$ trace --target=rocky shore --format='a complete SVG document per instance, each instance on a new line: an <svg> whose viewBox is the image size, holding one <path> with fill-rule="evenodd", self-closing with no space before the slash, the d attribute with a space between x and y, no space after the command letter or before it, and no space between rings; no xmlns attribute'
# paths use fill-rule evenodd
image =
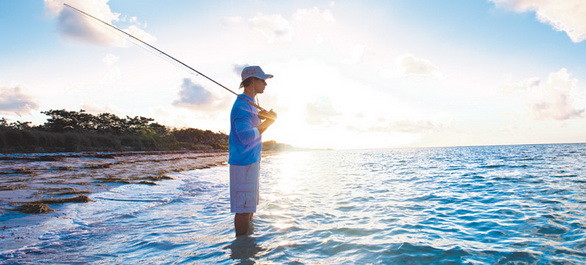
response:
<svg viewBox="0 0 586 265"><path fill-rule="evenodd" d="M171 178L167 173L185 171L210 167L226 163L227 159L227 152L223 151L204 151L200 152L188 151L123 152L36 154L13 154L0 156L0 216L7 211L18 211L23 213L36 214L52 212L51 205L62 203L83 203L91 201L91 194L108 190L115 186L127 184L157 185L158 181Z"/></svg>

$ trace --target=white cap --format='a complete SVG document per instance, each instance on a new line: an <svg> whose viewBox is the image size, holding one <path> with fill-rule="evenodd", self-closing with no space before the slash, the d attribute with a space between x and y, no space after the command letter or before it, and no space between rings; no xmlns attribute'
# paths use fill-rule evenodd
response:
<svg viewBox="0 0 586 265"><path fill-rule="evenodd" d="M248 66L243 69L241 74L242 80L243 81L250 77L255 77L261 79L266 79L271 78L274 76L270 74L265 74L263 70L258 66ZM241 88L242 86L242 82L240 86Z"/></svg>

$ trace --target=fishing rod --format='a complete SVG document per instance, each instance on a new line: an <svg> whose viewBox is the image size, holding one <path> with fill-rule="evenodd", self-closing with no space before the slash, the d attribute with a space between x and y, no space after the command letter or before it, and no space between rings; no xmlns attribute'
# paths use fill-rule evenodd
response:
<svg viewBox="0 0 586 265"><path fill-rule="evenodd" d="M107 26L141 43L158 52L159 54L164 56L185 67L218 85L228 91L240 98L246 100L250 104L260 110L265 112L269 112L268 111L250 100L243 97L237 93L216 81L202 73L190 66L177 59L163 51L134 36L120 29L115 26L104 21L94 16L72 6L66 3L64 3L65 6L70 8Z"/></svg>

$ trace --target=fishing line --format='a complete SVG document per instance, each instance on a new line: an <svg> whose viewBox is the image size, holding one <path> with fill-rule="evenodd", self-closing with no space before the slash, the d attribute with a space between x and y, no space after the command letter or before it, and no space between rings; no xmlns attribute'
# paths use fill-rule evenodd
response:
<svg viewBox="0 0 586 265"><path fill-rule="evenodd" d="M146 49L146 47L150 48L150 52L154 53L153 50L158 52L154 54L156 55L161 58L165 57L167 62L170 59L174 65L180 65L186 67L194 73L207 79L218 85L233 94L242 99L246 101L253 106L262 111L267 111L257 104L243 97L232 90L223 85L188 65L170 55L138 38L120 29L113 25L101 20L98 18L72 6L68 4L64 3L64 6L68 7L102 24L107 26L112 29L116 30L117 32L121 33L130 38L129 40L135 40L141 43L141 45L135 42L131 41L134 44L142 48ZM147 46L145 47L143 45Z"/></svg>

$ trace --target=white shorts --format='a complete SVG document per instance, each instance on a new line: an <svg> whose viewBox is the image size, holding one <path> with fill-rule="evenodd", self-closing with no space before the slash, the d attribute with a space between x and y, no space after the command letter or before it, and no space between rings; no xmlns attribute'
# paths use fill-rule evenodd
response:
<svg viewBox="0 0 586 265"><path fill-rule="evenodd" d="M230 193L231 213L256 213L256 208L259 202L259 181L260 161L252 164L243 166L234 165L230 165Z"/></svg>

